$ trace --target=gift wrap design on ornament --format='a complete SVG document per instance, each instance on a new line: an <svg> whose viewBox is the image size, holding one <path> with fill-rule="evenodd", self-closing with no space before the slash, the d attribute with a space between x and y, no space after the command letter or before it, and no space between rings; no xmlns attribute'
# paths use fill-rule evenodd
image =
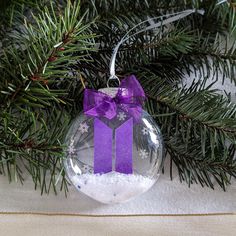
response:
<svg viewBox="0 0 236 236"><path fill-rule="evenodd" d="M128 200L150 189L157 179L160 173L163 161L163 150L162 137L158 127L152 118L142 107L145 97L144 91L136 78L132 75L122 80L119 88L104 88L99 91L86 89L84 93L84 111L73 121L66 138L67 149L65 163L65 167L68 177L78 190L98 201L105 203L116 203Z"/></svg>

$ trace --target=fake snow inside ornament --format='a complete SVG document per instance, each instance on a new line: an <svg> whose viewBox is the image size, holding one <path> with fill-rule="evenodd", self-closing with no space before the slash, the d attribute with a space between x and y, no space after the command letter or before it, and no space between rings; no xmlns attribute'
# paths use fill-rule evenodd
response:
<svg viewBox="0 0 236 236"><path fill-rule="evenodd" d="M64 164L68 177L77 189L83 193L96 200L105 203L117 203L125 201L147 191L151 188L156 181L160 173L163 159L163 150L161 133L158 127L150 115L142 109L142 104L145 98L143 89L134 76L130 76L121 81L120 88L106 88L99 91L86 89L84 96L84 111L73 121L66 138L67 149L66 153L67 157Z"/></svg>

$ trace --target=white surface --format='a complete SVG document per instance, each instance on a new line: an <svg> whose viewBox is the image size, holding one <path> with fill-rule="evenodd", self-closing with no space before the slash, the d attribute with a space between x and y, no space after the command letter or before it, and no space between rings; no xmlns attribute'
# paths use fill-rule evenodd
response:
<svg viewBox="0 0 236 236"><path fill-rule="evenodd" d="M128 236L132 235L137 236L213 236L236 236L236 215L192 216L164 216L118 217L91 217L69 216L65 216L25 215L11 215L0 215L0 235L3 236L51 236Z"/></svg>
<svg viewBox="0 0 236 236"><path fill-rule="evenodd" d="M101 174L83 174L79 176L75 175L72 179L73 184L82 192L94 199L95 199L103 203L109 204L123 202L128 200L145 192L152 187L155 182L155 179L150 179L150 178L135 174L124 174L113 171L108 173L100 175Z"/></svg>
<svg viewBox="0 0 236 236"><path fill-rule="evenodd" d="M13 183L9 184L7 178L0 176L0 212L59 212L68 213L91 214L182 214L205 213L236 212L236 181L224 192L218 187L214 190L207 188L203 188L199 185L193 185L189 189L186 183L180 184L178 176L175 172L173 181L171 181L167 170L166 174L161 176L155 185L147 192L128 202L114 205L106 205L93 200L83 194L78 192L72 185L70 188L70 192L67 198L61 192L57 197L52 193L49 195L40 196L40 190L34 191L34 187L30 178L28 178L22 188L21 184ZM166 163L168 165L168 159Z"/></svg>

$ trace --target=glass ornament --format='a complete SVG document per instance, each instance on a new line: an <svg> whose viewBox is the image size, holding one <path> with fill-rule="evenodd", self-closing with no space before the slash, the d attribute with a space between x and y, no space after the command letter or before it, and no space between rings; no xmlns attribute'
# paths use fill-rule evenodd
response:
<svg viewBox="0 0 236 236"><path fill-rule="evenodd" d="M64 164L67 175L73 184L79 191L100 202L109 204L112 203L118 203L126 201L149 190L157 180L160 174L163 162L163 142L161 133L159 128L151 116L142 108L138 110L139 116L137 120L126 108L123 104L117 104L114 117L94 116L87 115L84 111L75 118L70 127L65 140L66 148ZM99 91L103 94L107 94L110 98L114 98L119 88L107 88ZM121 91L126 92L126 88Z"/></svg>
<svg viewBox="0 0 236 236"><path fill-rule="evenodd" d="M163 143L161 133L157 125L151 116L146 111L142 109L139 99L145 97L142 88L135 78L132 76L122 81L120 88L106 88L99 91L85 90L84 107L84 111L75 118L70 127L65 140L67 146L66 157L64 163L66 172L73 185L81 192L98 201L105 203L117 203L126 201L150 189L159 177L163 161Z"/></svg>

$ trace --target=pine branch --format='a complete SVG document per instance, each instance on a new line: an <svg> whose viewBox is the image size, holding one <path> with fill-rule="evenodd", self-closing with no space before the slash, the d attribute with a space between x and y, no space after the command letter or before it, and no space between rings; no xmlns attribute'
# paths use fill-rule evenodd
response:
<svg viewBox="0 0 236 236"><path fill-rule="evenodd" d="M48 4L48 0L1 0L0 3L0 10L1 8L0 17L0 37L1 43L5 46L10 42L6 39L10 33L11 35L12 31L14 31L18 30L21 26L23 22L22 21L22 15L24 14L28 14L30 10L34 9L35 12L38 12L37 9L42 9Z"/></svg>
<svg viewBox="0 0 236 236"><path fill-rule="evenodd" d="M216 90L211 90L210 86L203 89L204 84L205 86L205 80L201 85L201 81L196 83L194 82L189 88L177 89L172 88L169 86L163 86L157 93L156 88L152 88L152 90L148 90L148 96L153 99L154 94L158 94L156 101L176 111L182 119L187 121L190 120L194 123L194 122L203 127L207 127L208 130L216 131L220 133L232 141L235 141L236 129L236 105L223 96L216 93Z"/></svg>
<svg viewBox="0 0 236 236"><path fill-rule="evenodd" d="M166 31L164 28L156 34L151 33L147 33L136 38L132 38L120 48L117 58L117 74L121 76L128 72L126 70L134 71L136 67L146 69L151 67L153 71L155 70L157 75L162 76L167 80L171 81L171 82L182 79L184 72L183 68L179 66L179 54L188 54L194 45L194 39L184 30L170 30ZM99 71L102 76L102 79L106 80L109 75L108 74L109 61L111 56L112 46L106 47L100 46L98 53L91 53L91 58L93 58L93 65L89 62L79 62L76 67L78 69L84 72L87 78L94 78L95 81ZM104 83L100 85L91 84L91 87L104 86L105 82Z"/></svg>
<svg viewBox="0 0 236 236"><path fill-rule="evenodd" d="M49 88L54 86L62 77L65 79L74 79L69 73L70 67L78 60L83 60L83 53L87 53L92 45L92 41L88 41L94 36L84 33L89 25L82 25L82 21L83 17L77 22L79 14L79 5L69 3L65 11L65 15L58 18L52 4L50 9L46 8L42 14L37 17L33 15L35 24L33 25L25 20L25 25L23 30L24 34L19 33L14 35L17 40L14 44L3 51L3 55L1 61L1 70L4 76L10 76L12 79L8 85L3 84L1 93L3 101L8 101L9 96L11 99L11 103L19 104L26 103L33 106L37 105L43 107L48 105L47 100L53 100L60 103L66 103L59 97L61 93L65 95L66 91L55 91ZM31 95L33 93L39 95L37 96ZM52 18L49 17L51 13Z"/></svg>
<svg viewBox="0 0 236 236"><path fill-rule="evenodd" d="M11 44L4 49L1 56L0 71L2 78L0 82L1 93L0 98L2 102L0 108L0 173L8 175L10 181L14 179L24 181L24 172L27 171L31 176L36 188L39 187L42 193L48 193L52 188L56 194L59 182L61 184L60 189L64 189L66 194L68 182L64 173L63 160L63 145L62 145L70 117L64 107L66 101L73 103L76 101L69 99L74 92L68 93L74 87L73 83L79 74L73 72L72 67L78 60L82 61L89 50L93 50L93 35L88 32L89 25L83 23L83 16L80 15L80 6L77 1L72 5L69 1L62 15L58 15L56 8L51 4L50 8L44 8L37 16L32 15L32 23L26 17L24 27L11 36ZM78 87L76 90L81 93Z"/></svg>
<svg viewBox="0 0 236 236"><path fill-rule="evenodd" d="M219 185L224 189L226 185L230 183L230 177L236 177L235 145L236 141L236 105L232 103L226 98L217 94L215 90L211 90L210 87L205 87L205 81L201 83L194 83L188 88L178 89L170 86L154 76L146 78L144 73L139 75L142 78L144 87L150 87L147 93L149 96L149 101L147 105L148 110L158 122L161 127L164 137L167 150L170 154L172 160L176 165L179 171L180 179L187 181L189 185L194 182L209 186L213 188L213 184L211 178L206 176L213 176ZM153 87L152 79L156 81L156 86ZM153 96L158 93L158 97Z"/></svg>
<svg viewBox="0 0 236 236"><path fill-rule="evenodd" d="M230 12L228 4L216 5L217 1L194 1L195 5L190 1L178 1L178 5L175 0L175 4L183 7L181 10L194 7L206 10L205 16L201 16L196 14L188 17L174 24L176 28L172 31L165 32L166 26L156 32L154 36L150 33L145 35L137 35L124 45L118 56L117 61L121 62L118 66L119 70L123 70L122 67L134 70L133 65L137 65L144 67L150 64L157 66L156 72L160 69L158 66L164 60L166 65L175 59L175 65L178 69L173 71L178 79L182 78L185 70L189 74L193 72L207 77L214 76L218 80L223 73L223 81L228 78L235 83L234 72L234 57L230 51L226 51L229 46L229 40L224 38L227 45L222 45L222 35L225 35L227 31L233 32L233 28L235 25L235 11ZM84 1L83 10L85 7L90 9L91 16L88 14L87 18L88 22L91 17L97 15L99 20L95 24L93 30L103 36L99 38L98 43L102 45L101 49L101 56L93 56L93 59L107 65L110 57L111 50L121 37L125 34L127 27L130 28L148 17L161 15L167 12L158 10L158 7L163 6L170 10L167 6L171 2L158 1L138 2L132 5L129 1L121 4L117 2L104 1L100 2L93 1L93 5L88 1ZM171 34L182 32L185 34L180 35L179 40L175 40L173 45L168 44L168 39L175 39ZM166 46L158 43L161 38L167 40ZM172 75L170 80L174 81L174 75ZM166 60L167 52L170 54ZM168 79L169 74L166 74L166 79ZM108 53L102 53L105 49ZM140 45L144 45L140 49Z"/></svg>
<svg viewBox="0 0 236 236"><path fill-rule="evenodd" d="M48 193L50 191L50 187L53 186L55 194L57 192L56 188L58 180L56 179L61 179L67 192L66 185L67 181L64 174L62 176L63 170L63 147L60 141L64 139L65 132L69 124L69 120L65 111L59 111L55 109L50 109L50 118L44 113L34 113L29 111L28 116L25 115L25 112L17 112L13 115L4 117L1 123L0 130L0 135L2 138L0 144L0 149L1 153L0 158L0 172L7 174L10 180L16 180L24 181L23 172L27 171L31 175L35 185L35 188L40 186L42 194L44 192ZM51 177L49 182L45 179L48 175ZM42 117L48 117L45 119Z"/></svg>
<svg viewBox="0 0 236 236"><path fill-rule="evenodd" d="M178 169L179 175L181 181L186 181L189 186L193 183L200 183L203 187L206 186L210 187L214 189L214 180L225 190L227 185L229 185L231 181L231 176L236 177L236 162L234 158L236 152L235 149L235 145L231 145L230 147L226 149L222 146L217 150L215 150L218 156L214 159L210 158L211 157L210 153L202 160L202 152L200 147L196 140L192 144L188 146L188 150L186 150L185 144L181 141L181 137L176 137L166 142L166 147L171 156L171 162L175 163ZM170 166L172 167L172 163ZM211 152L211 150L208 151Z"/></svg>
<svg viewBox="0 0 236 236"><path fill-rule="evenodd" d="M230 37L225 36L223 37L218 34L217 33L214 39L208 35L203 41L201 33L197 38L199 39L194 48L190 53L183 55L179 59L184 64L188 63L188 66L192 68L189 70L193 72L197 75L213 78L217 80L221 79L223 83L228 79L235 84L236 80L234 75L236 66L235 48L235 44Z"/></svg>

